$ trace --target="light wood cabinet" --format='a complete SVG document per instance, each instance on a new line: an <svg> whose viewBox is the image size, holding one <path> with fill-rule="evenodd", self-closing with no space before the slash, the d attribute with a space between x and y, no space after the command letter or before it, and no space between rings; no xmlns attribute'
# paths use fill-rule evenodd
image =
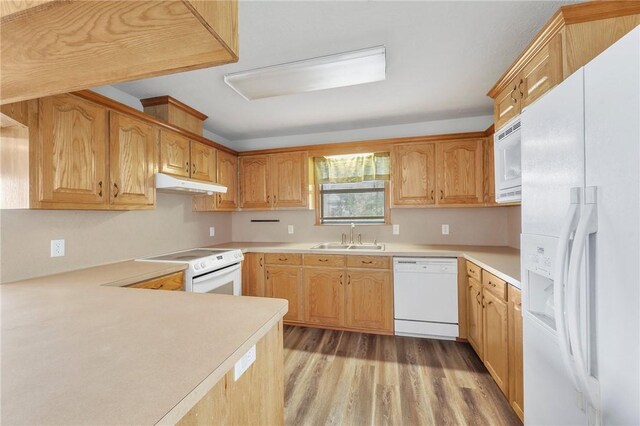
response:
<svg viewBox="0 0 640 426"><path fill-rule="evenodd" d="M514 80L499 93L497 95L494 100L494 112L495 128L500 129L505 124L519 114L521 110L520 101L521 103L521 97L518 91L518 81Z"/></svg>
<svg viewBox="0 0 640 426"><path fill-rule="evenodd" d="M190 148L191 170L191 178L203 181L212 182L217 182L216 165L216 149L212 147L196 141L190 141Z"/></svg>
<svg viewBox="0 0 640 426"><path fill-rule="evenodd" d="M191 169L190 164L190 140L186 137L177 133L162 129L160 132L160 153L159 172L177 176L189 178Z"/></svg>
<svg viewBox="0 0 640 426"><path fill-rule="evenodd" d="M393 206L415 206L435 204L435 143L414 143L412 144L402 144L393 146L391 153L392 169L391 175L392 197Z"/></svg>
<svg viewBox="0 0 640 426"><path fill-rule="evenodd" d="M177 272L170 274L166 275L156 278L137 283L127 286L129 288L138 288L158 290L180 291L184 290L184 272Z"/></svg>
<svg viewBox="0 0 640 426"><path fill-rule="evenodd" d="M438 191L437 204L482 204L484 200L483 181L484 177L483 168L483 139L476 140L466 140L441 142L436 144L436 176Z"/></svg>
<svg viewBox="0 0 640 426"><path fill-rule="evenodd" d="M305 269L304 274L304 298L305 306L304 315L305 323L310 324L314 323L331 326L339 326L343 324L344 320L344 287L345 273L343 269L327 268L318 268L310 267Z"/></svg>
<svg viewBox="0 0 640 426"><path fill-rule="evenodd" d="M508 348L508 326L507 303L492 293L483 288L483 358L485 366L503 393L503 394L508 395L509 353Z"/></svg>
<svg viewBox="0 0 640 426"><path fill-rule="evenodd" d="M217 153L217 183L218 183L227 187L227 192L223 194L217 194L216 200L216 210L232 211L238 209L238 157L233 154L219 150Z"/></svg>
<svg viewBox="0 0 640 426"><path fill-rule="evenodd" d="M284 320L290 322L304 322L304 299L302 275L302 268L297 266L267 265L265 270L266 272L266 289L268 297L279 298L289 300L288 313L284 316Z"/></svg>
<svg viewBox="0 0 640 426"><path fill-rule="evenodd" d="M508 291L509 309L508 314L509 336L509 401L513 409L522 421L524 421L524 398L523 375L523 329L521 299L521 291L510 285Z"/></svg>
<svg viewBox="0 0 640 426"><path fill-rule="evenodd" d="M39 163L37 167L41 174L41 185L39 193L39 201L55 203L107 205L109 197L108 192L107 159L108 139L107 110L103 107L70 95L61 95L39 99L39 134L38 141Z"/></svg>
<svg viewBox="0 0 640 426"><path fill-rule="evenodd" d="M390 271L361 270L349 269L347 273L346 308L346 326L352 328L393 332L393 288Z"/></svg>
<svg viewBox="0 0 640 426"><path fill-rule="evenodd" d="M473 278L469 277L468 280L467 307L468 341L482 360L483 358L483 308L481 299L482 297L482 288L480 283Z"/></svg>
<svg viewBox="0 0 640 426"><path fill-rule="evenodd" d="M242 295L247 296L266 297L265 280L265 271L264 254L260 253L245 253L242 270Z"/></svg>
<svg viewBox="0 0 640 426"><path fill-rule="evenodd" d="M283 208L304 208L308 206L308 158L306 152L294 152L289 153L240 157L240 205L241 209L266 210Z"/></svg>
<svg viewBox="0 0 640 426"><path fill-rule="evenodd" d="M153 205L155 201L154 177L156 170L156 159L157 130L151 125L140 120L117 113L111 111L110 116L109 149L110 165L110 203L117 205Z"/></svg>
<svg viewBox="0 0 640 426"><path fill-rule="evenodd" d="M524 68L519 77L518 84L518 94L521 99L519 103L521 111L543 95L562 81L562 48L561 33L557 33Z"/></svg>

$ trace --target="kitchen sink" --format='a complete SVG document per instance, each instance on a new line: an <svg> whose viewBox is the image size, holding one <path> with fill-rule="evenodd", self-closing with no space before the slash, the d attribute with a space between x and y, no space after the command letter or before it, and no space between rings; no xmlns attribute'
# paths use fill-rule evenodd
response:
<svg viewBox="0 0 640 426"><path fill-rule="evenodd" d="M333 250L340 251L344 250L353 251L361 250L372 251L384 251L385 247L384 244L365 243L361 244L352 244L330 243L321 243L310 248L313 250Z"/></svg>

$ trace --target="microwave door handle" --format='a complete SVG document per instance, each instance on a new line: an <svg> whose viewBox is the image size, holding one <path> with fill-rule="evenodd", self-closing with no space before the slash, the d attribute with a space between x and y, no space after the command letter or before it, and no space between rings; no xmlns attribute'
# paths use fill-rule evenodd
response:
<svg viewBox="0 0 640 426"><path fill-rule="evenodd" d="M558 339L563 362L566 371L570 378L575 389L579 389L573 363L571 356L567 329L565 319L565 302L566 302L564 281L567 269L567 258L570 236L576 226L576 213L578 212L579 200L579 188L571 188L571 202L562 224L559 236L558 248L556 252L554 278L554 312L556 327L556 332Z"/></svg>
<svg viewBox="0 0 640 426"><path fill-rule="evenodd" d="M584 343L580 332L581 318L579 306L579 299L581 294L580 285L580 271L586 246L586 241L589 236L597 231L596 203L586 204L577 227L570 259L567 283L567 320L569 335L569 339L573 353L573 360L580 389L586 397L588 403L598 411L598 397L589 379L590 373L586 363L586 359L584 351Z"/></svg>
<svg viewBox="0 0 640 426"><path fill-rule="evenodd" d="M221 277L232 273L240 269L240 263L231 267L225 268L225 269L206 274L193 279L193 284L197 284L203 281Z"/></svg>

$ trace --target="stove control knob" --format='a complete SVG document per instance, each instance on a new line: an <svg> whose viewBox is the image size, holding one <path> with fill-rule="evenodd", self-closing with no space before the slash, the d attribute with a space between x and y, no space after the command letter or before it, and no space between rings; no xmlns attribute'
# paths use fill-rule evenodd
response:
<svg viewBox="0 0 640 426"><path fill-rule="evenodd" d="M199 264L195 264L194 267L195 271L196 270L200 269L200 265Z"/></svg>
<svg viewBox="0 0 640 426"><path fill-rule="evenodd" d="M200 266L201 268L205 268L206 265L205 262L201 262Z"/></svg>

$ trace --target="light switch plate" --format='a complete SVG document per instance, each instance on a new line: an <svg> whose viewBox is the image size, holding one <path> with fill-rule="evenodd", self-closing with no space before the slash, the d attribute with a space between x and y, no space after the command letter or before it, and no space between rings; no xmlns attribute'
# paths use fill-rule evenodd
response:
<svg viewBox="0 0 640 426"><path fill-rule="evenodd" d="M65 255L65 241L64 239L61 239L57 240L51 240L51 252L50 257L61 257Z"/></svg>
<svg viewBox="0 0 640 426"><path fill-rule="evenodd" d="M442 224L442 235L449 235L449 224Z"/></svg>
<svg viewBox="0 0 640 426"><path fill-rule="evenodd" d="M288 234L294 234L294 226L292 225L288 225Z"/></svg>
<svg viewBox="0 0 640 426"><path fill-rule="evenodd" d="M256 360L257 357L256 346L255 344L234 366L234 381L237 381L248 369Z"/></svg>
<svg viewBox="0 0 640 426"><path fill-rule="evenodd" d="M394 224L392 227L392 234L395 235L399 235L400 233L399 224Z"/></svg>
<svg viewBox="0 0 640 426"><path fill-rule="evenodd" d="M215 235L215 227L210 227L209 229L209 233L210 237L214 237Z"/></svg>

